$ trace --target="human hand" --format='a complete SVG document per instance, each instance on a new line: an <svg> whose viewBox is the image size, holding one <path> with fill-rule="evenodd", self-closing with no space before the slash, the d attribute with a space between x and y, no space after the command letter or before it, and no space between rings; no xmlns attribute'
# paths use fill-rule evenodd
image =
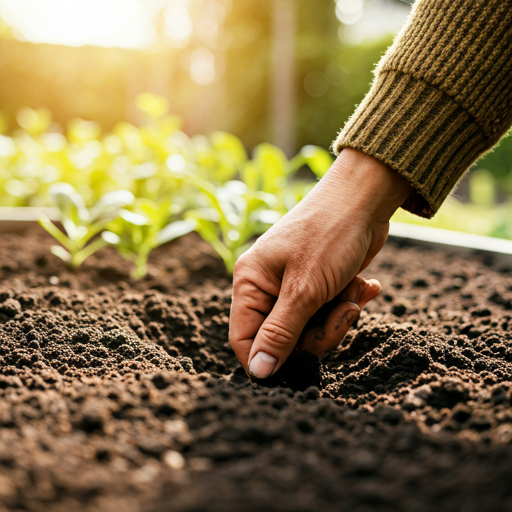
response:
<svg viewBox="0 0 512 512"><path fill-rule="evenodd" d="M296 345L298 349L307 351L320 357L326 352L337 348L347 333L360 316L361 311L366 304L378 295L381 289L380 283L376 279L366 280L357 275L342 292L329 302L325 304L313 315L304 328Z"/></svg>
<svg viewBox="0 0 512 512"><path fill-rule="evenodd" d="M409 195L412 189L405 179L382 163L355 150L345 148L326 174L305 199L271 228L237 261L234 274L229 340L234 351L245 370L257 378L267 378L280 368L300 340L300 348L311 351L319 355L339 344L355 319L344 315L355 312L380 291L378 282L353 278L368 265L384 244L387 238L390 217ZM324 324L305 327L315 314L324 319ZM329 310L322 317L320 308Z"/></svg>

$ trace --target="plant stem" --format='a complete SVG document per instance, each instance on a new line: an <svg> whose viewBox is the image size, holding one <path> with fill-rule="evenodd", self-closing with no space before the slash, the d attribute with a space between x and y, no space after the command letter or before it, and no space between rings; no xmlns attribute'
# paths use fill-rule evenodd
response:
<svg viewBox="0 0 512 512"><path fill-rule="evenodd" d="M131 273L132 278L137 279L144 277L147 273L147 265L148 253L139 254L135 260L136 267Z"/></svg>

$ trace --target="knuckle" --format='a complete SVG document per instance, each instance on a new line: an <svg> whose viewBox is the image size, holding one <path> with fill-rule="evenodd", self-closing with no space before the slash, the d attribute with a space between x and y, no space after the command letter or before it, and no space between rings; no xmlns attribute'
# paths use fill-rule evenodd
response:
<svg viewBox="0 0 512 512"><path fill-rule="evenodd" d="M259 334L263 337L266 342L273 347L278 349L283 347L287 347L295 341L293 332L286 327L271 321L267 321L261 326Z"/></svg>
<svg viewBox="0 0 512 512"><path fill-rule="evenodd" d="M246 280L253 271L254 266L253 259L249 254L244 254L239 257L235 264L233 275L233 282Z"/></svg>
<svg viewBox="0 0 512 512"><path fill-rule="evenodd" d="M239 274L243 272L243 271L247 269L247 256L244 254L239 257L235 263L234 270L234 274Z"/></svg>
<svg viewBox="0 0 512 512"><path fill-rule="evenodd" d="M299 273L295 273L286 280L286 285L285 292L291 303L297 307L310 308L320 307L324 302L325 293L322 289L321 283L316 273L308 270L304 270Z"/></svg>

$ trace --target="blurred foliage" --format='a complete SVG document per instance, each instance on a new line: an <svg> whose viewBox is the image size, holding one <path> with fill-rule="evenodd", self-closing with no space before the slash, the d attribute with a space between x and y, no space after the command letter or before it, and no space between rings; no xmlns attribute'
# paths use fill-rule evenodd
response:
<svg viewBox="0 0 512 512"><path fill-rule="evenodd" d="M500 202L512 195L512 132L509 132L492 151L483 156L476 164L476 169L483 169L491 173L495 180L495 190L496 200Z"/></svg>
<svg viewBox="0 0 512 512"><path fill-rule="evenodd" d="M208 137L201 135L187 136L180 128L181 118L170 114L167 99L144 92L136 98L137 106L146 119L140 128L127 122L118 123L110 133L103 133L98 122L71 119L64 136L58 130L48 110L23 107L16 115L19 127L12 135L0 135L0 206L47 206L54 204L60 209L63 232L46 218L41 218L41 225L62 244L51 251L75 268L91 254L108 243L115 246L123 256L135 263L133 277L141 277L147 272L147 259L152 249L194 229L218 252L231 273L238 257L265 231L304 197L332 164L333 158L326 150L314 145L304 146L291 160L278 148L268 143L258 144L250 157L240 139L226 132L215 132ZM468 195L472 201L469 205L451 197L432 221L425 221L399 210L394 220L512 239L512 201L497 204L498 181L490 170L479 168L469 175Z"/></svg>
<svg viewBox="0 0 512 512"><path fill-rule="evenodd" d="M402 222L419 225L501 238L512 239L512 202L496 205L491 208L484 206L467 203L462 203L451 196L443 205L440 210L433 219L428 220L413 215L401 209L396 212L392 219L394 221Z"/></svg>
<svg viewBox="0 0 512 512"><path fill-rule="evenodd" d="M172 220L181 211L180 207L174 208L169 200L162 200L157 203L146 199L137 199L130 209L124 209L119 212L119 216L107 225L108 230L103 232L100 239L116 247L121 254L135 264L135 268L132 273L132 277L140 278L147 274L147 262L150 252L160 245L167 243L194 230L196 225L192 220Z"/></svg>
<svg viewBox="0 0 512 512"><path fill-rule="evenodd" d="M332 164L332 158L328 152L318 147L307 146L289 161L283 151L269 143L262 143L255 148L252 160L240 160L239 179L226 181L215 186L215 181L202 180L197 174L188 176L189 180L202 192L206 205L197 207L186 214L187 218L195 222L197 232L212 245L223 259L229 272L233 272L237 258L251 246L255 236L263 233L304 197L315 184L304 180L291 179L299 169L306 165L320 178Z"/></svg>
<svg viewBox="0 0 512 512"><path fill-rule="evenodd" d="M105 194L91 209L86 209L83 199L73 187L66 183L55 183L50 186L49 194L60 212L60 220L64 229L64 233L45 215L40 215L39 224L62 245L51 247L51 252L69 264L71 268L78 268L85 259L104 246L106 242L100 238L94 238L106 228L108 224L120 214L120 210L133 202L134 198L130 192L123 190L116 191Z"/></svg>
<svg viewBox="0 0 512 512"><path fill-rule="evenodd" d="M320 178L332 160L325 150L368 90L374 67L391 42L391 36L351 46L343 35L346 28L334 15L335 0L294 0L296 19L295 56L296 111L294 124L297 155L290 160L277 148L263 141L271 140L272 10L272 0L195 0L188 5L194 24L190 37L180 46L163 39L144 51L91 47L69 47L18 41L11 28L0 20L0 66L4 78L0 84L0 205L36 206L49 205L48 189L59 181L71 185L90 209L104 194L125 189L139 199L158 205L168 200L183 213L195 218L204 237L218 240L217 247L230 268L233 259L252 238L244 232L262 232L269 224L256 221L249 196L262 193L275 197L258 205L257 211L268 209L281 215L300 201L313 185L313 174ZM396 220L511 238L512 139L510 135L479 161L455 194L460 200L451 198L432 221L424 221L399 210ZM191 59L198 49L215 58L215 77L208 85L195 82L191 74ZM306 166L312 169L308 179L298 179L297 169ZM184 178L187 174L196 177L195 184ZM158 24L165 25L162 12ZM161 95L142 93L150 90Z"/></svg>
<svg viewBox="0 0 512 512"><path fill-rule="evenodd" d="M299 3L296 45L297 89L298 93L297 104L297 136L299 145L312 144L328 147L342 126L365 96L373 77L373 69L392 41L392 35L355 46L348 46L342 43L339 38L340 24L327 5L320 7L317 2L302 0Z"/></svg>
<svg viewBox="0 0 512 512"><path fill-rule="evenodd" d="M166 97L172 111L183 119L183 130L188 134L213 132L219 130L238 134L246 148L251 149L262 142L271 140L270 92L272 45L272 0L257 2L242 0L233 1L214 39L208 37L198 17L210 5L204 0L197 0L190 5L198 22L192 37L184 47L157 46L147 51L137 51L114 48L83 47L74 48L45 44L34 44L0 37L0 63L5 79L0 82L0 102L10 124L14 128L16 112L26 105L35 108L45 107L51 111L56 122L66 126L72 118L94 119L108 132L121 120L128 119L135 125L141 121L140 111L133 108L135 99L142 91L152 91ZM297 150L305 144L317 144L327 149L340 128L366 93L372 77L372 69L391 41L391 37L354 47L345 46L339 38L340 23L334 14L335 0L295 0L297 24L295 45L297 106L295 121ZM189 67L190 58L196 49L205 49L215 57L216 77L210 84L200 85L192 79Z"/></svg>
<svg viewBox="0 0 512 512"><path fill-rule="evenodd" d="M79 266L87 257L107 243L115 246L123 256L135 263L134 278L146 274L148 254L157 246L194 229L218 251L230 273L238 256L248 248L254 239L300 201L314 185L314 177L322 177L332 163L332 156L324 149L310 145L305 147L291 160L277 147L267 143L258 144L250 158L239 138L226 132L215 132L209 137L198 135L189 138L180 128L181 118L169 114L167 99L145 93L137 96L136 103L146 120L139 128L125 121L115 125L112 132L103 134L99 123L77 119L70 120L65 135L57 131L48 110L24 107L15 115L20 127L10 136L0 134L0 206L57 206L64 232L57 228L48 218L42 217L39 223L62 244L51 251L73 267ZM310 168L310 179L298 178L296 173L305 168ZM107 228L103 238L94 238Z"/></svg>
<svg viewBox="0 0 512 512"><path fill-rule="evenodd" d="M477 161L472 170L463 178L459 187L455 192L442 206L434 218L429 220L418 218L401 209L396 212L392 220L409 223L501 238L512 239L512 138L510 134L501 140L497 146Z"/></svg>

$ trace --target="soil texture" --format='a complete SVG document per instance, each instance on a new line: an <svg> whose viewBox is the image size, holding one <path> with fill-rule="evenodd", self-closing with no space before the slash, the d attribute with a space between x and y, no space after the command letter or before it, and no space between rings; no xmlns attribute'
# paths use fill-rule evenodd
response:
<svg viewBox="0 0 512 512"><path fill-rule="evenodd" d="M148 277L136 282L129 278L130 265L109 249L100 250L73 273L48 251L53 241L39 228L24 234L3 234L0 240L0 512L168 512L201 512L428 511L473 512L512 511L512 271L495 266L488 256L426 249L405 243L389 243L363 275L381 280L383 292L367 307L340 347L320 360L304 352L295 352L280 372L263 383L249 381L228 345L230 282L218 257L193 233L152 253Z"/></svg>

